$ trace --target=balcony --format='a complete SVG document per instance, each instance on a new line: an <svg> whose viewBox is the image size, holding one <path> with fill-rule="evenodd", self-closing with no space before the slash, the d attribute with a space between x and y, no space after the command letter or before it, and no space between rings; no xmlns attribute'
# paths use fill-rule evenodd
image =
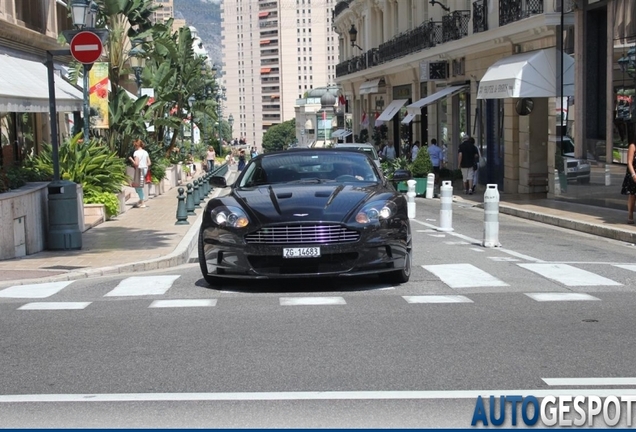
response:
<svg viewBox="0 0 636 432"><path fill-rule="evenodd" d="M261 62L261 66L264 67L278 66L279 64L278 58L274 58L276 59L262 59Z"/></svg>
<svg viewBox="0 0 636 432"><path fill-rule="evenodd" d="M261 84L278 84L280 83L280 79L277 77L261 77Z"/></svg>
<svg viewBox="0 0 636 432"><path fill-rule="evenodd" d="M468 24L470 20L470 11L460 10L456 10L442 17L442 42L446 42L458 40L468 35Z"/></svg>
<svg viewBox="0 0 636 432"><path fill-rule="evenodd" d="M277 56L279 55L279 53L278 49L264 49L262 50L261 51L261 55L262 59L264 57ZM271 46L267 45L265 45L269 48Z"/></svg>
<svg viewBox="0 0 636 432"><path fill-rule="evenodd" d="M505 1L500 1L499 6L499 25L502 26L527 18L534 15L542 14L544 11L543 0L509 0Z"/></svg>
<svg viewBox="0 0 636 432"><path fill-rule="evenodd" d="M266 11L272 9L276 9L278 4L274 1L268 0L264 0L266 1L260 1L258 5L259 5L259 11Z"/></svg>
<svg viewBox="0 0 636 432"><path fill-rule="evenodd" d="M272 21L263 21L259 22L259 27L262 28L278 28L278 20L274 20Z"/></svg>
<svg viewBox="0 0 636 432"><path fill-rule="evenodd" d="M488 13L487 0L478 0L473 3L473 34L483 32L488 30Z"/></svg>
<svg viewBox="0 0 636 432"><path fill-rule="evenodd" d="M350 4L353 0L340 0L336 5L333 10L333 19L334 21L337 17L339 15L347 9L348 9Z"/></svg>

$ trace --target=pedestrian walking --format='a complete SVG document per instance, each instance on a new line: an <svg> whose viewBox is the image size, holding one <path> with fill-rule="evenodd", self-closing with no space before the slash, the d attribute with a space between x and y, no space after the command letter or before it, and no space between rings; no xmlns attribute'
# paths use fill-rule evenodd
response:
<svg viewBox="0 0 636 432"><path fill-rule="evenodd" d="M434 184L439 185L441 181L441 169L444 163L444 153L442 149L438 145L437 140L432 138L430 144L427 149L433 168L433 172L435 176Z"/></svg>
<svg viewBox="0 0 636 432"><path fill-rule="evenodd" d="M636 130L635 132L636 125L631 125L628 130L628 140L629 144L628 149L626 174L622 185L621 194L628 196L627 204L628 216L627 224L634 224L634 209L636 201Z"/></svg>
<svg viewBox="0 0 636 432"><path fill-rule="evenodd" d="M420 145L419 141L415 141L410 151L411 153L411 161L413 162L416 160L418 153L420 149Z"/></svg>
<svg viewBox="0 0 636 432"><path fill-rule="evenodd" d="M470 142L470 137L466 136L461 144L460 143L458 154L458 163L462 173L465 193L471 195L473 194L472 186L475 166L477 163L478 153L474 144Z"/></svg>
<svg viewBox="0 0 636 432"><path fill-rule="evenodd" d="M476 187L477 183L478 185L479 174L479 170L483 163L481 152L479 148L476 144L474 137L470 137L469 140L475 147L477 152L477 163L474 165L473 170L473 178L472 191L474 194Z"/></svg>
<svg viewBox="0 0 636 432"><path fill-rule="evenodd" d="M145 190L146 176L148 174L148 170L151 165L151 160L148 152L144 149L144 145L141 139L138 139L133 142L135 149L132 157L130 158L135 169L133 182L133 186L138 194L139 200L135 207L142 208L148 207L145 205L146 199L144 191Z"/></svg>
<svg viewBox="0 0 636 432"><path fill-rule="evenodd" d="M389 141L384 149L384 153L383 155L385 160L393 161L396 157L396 153L395 148L392 142Z"/></svg>
<svg viewBox="0 0 636 432"><path fill-rule="evenodd" d="M215 162L216 154L214 149L211 145L210 147L209 145L206 157L207 163L207 171L209 172L213 171Z"/></svg>
<svg viewBox="0 0 636 432"><path fill-rule="evenodd" d="M246 162L245 155L245 150L243 149L241 149L239 153L239 159L237 168L239 172L242 171L245 166Z"/></svg>

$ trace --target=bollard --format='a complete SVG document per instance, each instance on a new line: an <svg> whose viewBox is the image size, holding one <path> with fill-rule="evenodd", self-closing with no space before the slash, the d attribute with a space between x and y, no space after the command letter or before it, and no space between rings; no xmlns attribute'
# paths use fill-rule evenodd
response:
<svg viewBox="0 0 636 432"><path fill-rule="evenodd" d="M453 189L450 181L443 181L440 190L440 200L441 204L440 211L440 226L436 229L439 231L443 231L448 232L453 231L452 224L452 197Z"/></svg>
<svg viewBox="0 0 636 432"><path fill-rule="evenodd" d="M499 207L499 200L500 196L497 188L497 184L487 184L485 193L484 194L484 238L482 246L489 248L492 247L500 247L501 245L498 239L499 225L498 221Z"/></svg>
<svg viewBox="0 0 636 432"><path fill-rule="evenodd" d="M199 192L200 202L202 202L206 199L207 195L206 183L205 178L205 174L199 178L199 185L200 187Z"/></svg>
<svg viewBox="0 0 636 432"><path fill-rule="evenodd" d="M210 174L208 171L204 176L203 179L203 181L205 192L206 199L209 196L210 192L210 186L209 182Z"/></svg>
<svg viewBox="0 0 636 432"><path fill-rule="evenodd" d="M554 172L554 194L556 195L560 195L561 193L560 183L559 174L557 169L555 169Z"/></svg>
<svg viewBox="0 0 636 432"><path fill-rule="evenodd" d="M435 174L430 172L427 176L427 180L426 193L425 197L426 199L430 199L434 198L435 175Z"/></svg>
<svg viewBox="0 0 636 432"><path fill-rule="evenodd" d="M416 195L415 188L417 181L412 179L407 181L408 188L407 197L407 215L409 219L414 219L416 216L416 210L415 197Z"/></svg>
<svg viewBox="0 0 636 432"><path fill-rule="evenodd" d="M177 221L174 225L182 225L189 224L188 220L187 222L188 215L185 202L186 198L184 194L184 189L180 187L178 190L178 203L176 215Z"/></svg>
<svg viewBox="0 0 636 432"><path fill-rule="evenodd" d="M194 207L197 208L201 208L200 204L201 200L200 193L199 179L195 179L193 182L193 193Z"/></svg>
<svg viewBox="0 0 636 432"><path fill-rule="evenodd" d="M187 186L186 208L187 214L190 215L194 215L196 214L194 210L195 209L194 202L193 191L193 187L192 183L188 183Z"/></svg>
<svg viewBox="0 0 636 432"><path fill-rule="evenodd" d="M610 167L607 163L605 166L605 186L610 186L611 184L611 180Z"/></svg>

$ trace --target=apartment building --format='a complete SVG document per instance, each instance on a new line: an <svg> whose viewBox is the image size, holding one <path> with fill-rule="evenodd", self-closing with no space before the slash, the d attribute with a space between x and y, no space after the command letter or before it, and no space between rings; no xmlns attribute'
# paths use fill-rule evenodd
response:
<svg viewBox="0 0 636 432"><path fill-rule="evenodd" d="M44 63L47 57L47 51L61 48L57 41L58 34L73 27L69 18L66 5L60 0L0 0L0 166L6 167L20 164L28 155L38 151L38 147L41 142L51 142L49 116L49 91L47 69ZM55 79L56 104L58 113L58 129L61 137L69 133L69 117L63 114L82 110L82 92L62 79L58 73ZM54 57L56 70L70 61L70 57Z"/></svg>
<svg viewBox="0 0 636 432"><path fill-rule="evenodd" d="M227 90L227 114L232 114L235 120L233 131L237 137L245 137L249 143L260 146L263 133L271 126L294 118L296 100L301 98L313 88L327 86L335 81L335 66L338 61L337 46L337 36L333 29L331 10L335 4L335 0L224 0L221 7L223 72Z"/></svg>
<svg viewBox="0 0 636 432"><path fill-rule="evenodd" d="M174 0L154 0L155 5L162 6L154 11L151 20L155 24L167 21L172 18L174 18ZM180 28L180 26L176 28Z"/></svg>
<svg viewBox="0 0 636 432"><path fill-rule="evenodd" d="M617 195L625 166L613 167L617 147L627 139L624 130L633 126L633 110L621 110L627 117L617 120L617 96L622 96L623 106L633 100L636 56L636 9L634 0L444 0L427 2L416 0L340 0L334 7L334 24L340 37L340 54L336 82L344 91L354 110L354 133L361 131L361 118L367 114L373 128L375 119L389 126L389 141L400 144L417 140L426 143L434 137L448 145L449 167L455 168L457 149L463 134L474 135L488 164L480 175L482 183L496 183L504 193L540 193L581 197ZM573 183L566 178L587 162L593 173L586 184ZM573 153L560 159L562 137L567 134L574 139Z"/></svg>

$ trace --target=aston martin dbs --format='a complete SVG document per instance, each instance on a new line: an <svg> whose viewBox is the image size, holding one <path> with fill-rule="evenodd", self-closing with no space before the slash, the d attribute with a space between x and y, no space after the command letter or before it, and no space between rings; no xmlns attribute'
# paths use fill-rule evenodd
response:
<svg viewBox="0 0 636 432"><path fill-rule="evenodd" d="M225 190L206 205L198 240L198 258L204 279L212 286L219 285L223 278L253 279L352 276L376 274L385 282L402 283L409 281L411 270L412 240L406 200L384 176L368 156L355 150L303 148L259 155L251 159L232 185L227 185L225 177L212 177L211 185ZM395 171L393 182L410 179L409 171Z"/></svg>

